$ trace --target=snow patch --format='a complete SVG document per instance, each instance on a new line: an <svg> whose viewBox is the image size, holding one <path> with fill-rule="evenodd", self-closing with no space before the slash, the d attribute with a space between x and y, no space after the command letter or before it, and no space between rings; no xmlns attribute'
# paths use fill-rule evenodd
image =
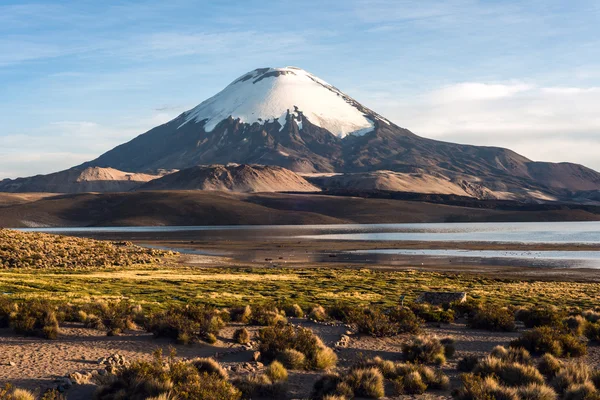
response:
<svg viewBox="0 0 600 400"><path fill-rule="evenodd" d="M362 135L374 129L374 122L358 107L362 107L354 100L326 82L303 70L295 67L261 68L243 75L217 94L186 113L184 122L180 127L191 121L198 122L204 121L204 129L208 132L212 131L218 123L230 117L248 124L270 120L278 120L283 128L288 113L293 116L301 130L302 124L298 114L302 113L312 124L327 130L336 136L342 138L348 135ZM388 121L373 113L373 117L388 123Z"/></svg>

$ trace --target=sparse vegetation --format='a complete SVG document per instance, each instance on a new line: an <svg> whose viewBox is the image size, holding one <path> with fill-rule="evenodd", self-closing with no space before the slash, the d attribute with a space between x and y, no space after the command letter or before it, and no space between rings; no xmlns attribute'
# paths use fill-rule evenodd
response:
<svg viewBox="0 0 600 400"><path fill-rule="evenodd" d="M437 338L431 337L417 336L402 344L402 352L405 359L410 362L419 363L442 365L446 363L446 350L444 345Z"/></svg>
<svg viewBox="0 0 600 400"><path fill-rule="evenodd" d="M540 354L549 353L555 356L578 357L585 355L587 351L586 344L573 335L545 326L524 332L520 338L511 342L511 347L521 347L535 354Z"/></svg>
<svg viewBox="0 0 600 400"><path fill-rule="evenodd" d="M16 333L28 336L37 336L49 339L57 339L59 332L59 323L56 314L56 308L47 302L39 300L34 300L29 302L23 302L15 305L9 317L10 325Z"/></svg>
<svg viewBox="0 0 600 400"><path fill-rule="evenodd" d="M157 313L153 315L148 323L147 330L152 333L157 337L168 337L182 344L188 344L200 340L205 340L211 342L216 341L216 336L225 325L221 317L221 313L215 308L202 305L187 305L185 306L175 306L171 307L166 311Z"/></svg>
<svg viewBox="0 0 600 400"><path fill-rule="evenodd" d="M491 305L486 305L476 311L475 311L473 315L468 318L468 326L474 329L482 329L494 331L515 331L515 318L513 313L507 309Z"/></svg>
<svg viewBox="0 0 600 400"><path fill-rule="evenodd" d="M409 308L396 308L389 310L383 310L375 308L361 308L351 310L349 316L349 321L353 323L357 326L360 333L381 337L388 336L393 336L402 333L418 333L421 328L422 322Z"/></svg>

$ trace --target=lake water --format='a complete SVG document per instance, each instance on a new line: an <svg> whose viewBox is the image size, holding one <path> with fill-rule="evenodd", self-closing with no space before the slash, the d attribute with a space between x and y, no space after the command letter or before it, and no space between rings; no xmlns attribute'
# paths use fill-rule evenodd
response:
<svg viewBox="0 0 600 400"><path fill-rule="evenodd" d="M277 239L359 241L380 242L383 247L376 250L361 250L345 252L348 257L341 257L340 261L360 259L369 262L380 260L398 260L402 257L408 260L415 260L419 258L444 259L448 262L482 260L494 264L503 263L553 267L573 267L600 268L600 251L521 251L509 250L512 244L567 244L600 245L600 222L540 222L536 223L449 223L427 224L326 225L282 226L183 226L60 228L32 228L25 231L37 231L112 239L143 240L160 239L213 240L236 240ZM393 241L428 242L471 242L506 245L506 250L499 250L415 249L385 249L385 244ZM202 254L202 249L173 249Z"/></svg>

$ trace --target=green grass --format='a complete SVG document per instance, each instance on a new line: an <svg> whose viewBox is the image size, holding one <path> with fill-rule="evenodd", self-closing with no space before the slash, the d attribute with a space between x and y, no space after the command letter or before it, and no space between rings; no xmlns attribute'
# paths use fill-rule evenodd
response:
<svg viewBox="0 0 600 400"><path fill-rule="evenodd" d="M221 306L262 303L274 301L296 303L304 307L316 304L327 306L339 303L349 304L379 304L387 306L397 304L399 296L405 295L408 301L413 300L423 291L465 291L472 297L495 303L519 305L542 305L590 307L597 303L600 283L523 281L443 273L408 271L387 271L343 269L239 268L197 268L163 265L134 265L127 268L114 268L94 270L50 269L34 269L0 270L0 293L6 293L15 298L40 298L77 302L100 298L115 298L126 297L145 304L159 303L164 304L190 301Z"/></svg>

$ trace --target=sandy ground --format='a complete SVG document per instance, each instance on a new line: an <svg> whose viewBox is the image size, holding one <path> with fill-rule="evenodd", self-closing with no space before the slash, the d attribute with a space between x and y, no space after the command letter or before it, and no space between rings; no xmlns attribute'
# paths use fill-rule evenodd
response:
<svg viewBox="0 0 600 400"><path fill-rule="evenodd" d="M69 373L88 371L102 368L96 360L117 353L123 355L127 360L150 359L154 350L161 347L166 353L171 345L175 348L179 357L187 358L204 357L216 357L226 367L231 368L230 376L235 377L249 372L239 367L247 363L260 370L259 364L252 362L253 350L247 350L231 341L233 333L240 325L232 324L222 331L216 344L172 345L168 340L156 340L149 334L141 331L129 332L119 337L108 337L102 332L84 328L79 324L68 324L61 328L61 336L55 341L17 336L7 329L0 330L0 383L8 382L29 389L41 390L53 386L56 379ZM488 353L497 345L506 345L513 339L519 336L519 332L505 333L469 330L461 322L456 324L428 325L425 334L444 338L449 337L455 339L457 352L442 369L449 375L454 386L458 384L457 361L465 355L472 354L482 356ZM401 344L409 337L404 335L388 338L376 338L352 334L349 346L338 350L339 359L338 368L341 372L361 358L379 356L385 359L401 360ZM314 383L323 372L301 372L295 371L290 373L288 394L290 399L307 399ZM290 322L312 328L330 347L349 329L343 324L330 325L318 324L305 320L294 319ZM91 398L96 385L74 385L68 392L68 400L86 400ZM592 346L586 359L594 368L600 364L600 347ZM430 393L437 398L450 398L449 392ZM260 327L248 327L253 336Z"/></svg>

